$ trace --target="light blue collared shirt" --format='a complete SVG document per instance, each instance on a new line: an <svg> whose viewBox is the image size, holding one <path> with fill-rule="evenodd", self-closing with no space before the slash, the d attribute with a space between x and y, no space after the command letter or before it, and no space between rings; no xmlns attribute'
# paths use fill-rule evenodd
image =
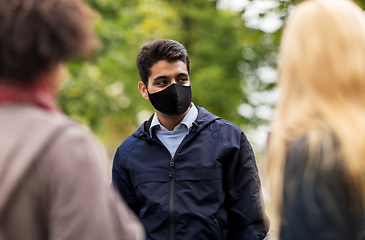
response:
<svg viewBox="0 0 365 240"><path fill-rule="evenodd" d="M188 132L193 123L196 119L198 115L198 111L194 103L191 103L191 107L189 111L179 124L171 131L162 126L156 114L154 114L151 124L150 129L150 135L152 136L153 133L155 133L159 140L166 146L170 153L173 158L177 149L180 144Z"/></svg>

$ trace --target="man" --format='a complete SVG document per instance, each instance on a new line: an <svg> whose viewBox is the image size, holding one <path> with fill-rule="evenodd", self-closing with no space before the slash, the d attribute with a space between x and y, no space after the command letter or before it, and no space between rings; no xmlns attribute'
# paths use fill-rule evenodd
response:
<svg viewBox="0 0 365 240"><path fill-rule="evenodd" d="M243 132L235 125L212 114L205 109L194 105L191 100L190 64L186 49L178 41L158 39L143 46L137 56L137 66L141 79L138 85L140 93L146 100L150 100L156 113L120 145L115 154L112 173L113 182L127 203L139 216L147 231L147 239L161 240L166 239L202 240L223 239L262 239L266 236L267 230L264 225L264 212L260 192L260 182L252 149Z"/></svg>

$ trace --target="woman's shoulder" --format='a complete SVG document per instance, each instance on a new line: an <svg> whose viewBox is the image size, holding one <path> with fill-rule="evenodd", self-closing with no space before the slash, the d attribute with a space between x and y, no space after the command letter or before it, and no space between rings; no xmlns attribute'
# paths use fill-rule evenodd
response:
<svg viewBox="0 0 365 240"><path fill-rule="evenodd" d="M307 136L303 136L288 144L284 176L284 189L282 214L283 220L281 228L281 235L282 239L365 239L365 238L358 238L358 233L364 226L363 222L365 214L362 207L353 191L353 187L346 177L346 170L343 164L342 157L339 153L335 138L327 142L321 142L313 148L318 151L313 151ZM348 236L354 236L350 238Z"/></svg>

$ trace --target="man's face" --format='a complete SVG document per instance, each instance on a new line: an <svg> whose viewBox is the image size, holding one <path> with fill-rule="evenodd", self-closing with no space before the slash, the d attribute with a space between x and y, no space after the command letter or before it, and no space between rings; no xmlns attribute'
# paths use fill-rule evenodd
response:
<svg viewBox="0 0 365 240"><path fill-rule="evenodd" d="M185 86L190 86L190 80L186 64L184 62L180 61L169 62L164 60L161 60L156 63L150 68L151 74L148 80L148 91L150 94L155 93L161 91L169 86L174 83L179 84ZM139 88L142 95L145 99L149 99L148 96L147 90L142 82L139 83Z"/></svg>

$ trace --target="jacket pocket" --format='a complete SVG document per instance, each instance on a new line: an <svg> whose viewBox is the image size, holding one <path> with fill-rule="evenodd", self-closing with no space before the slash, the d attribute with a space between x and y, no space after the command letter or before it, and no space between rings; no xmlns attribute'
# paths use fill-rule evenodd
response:
<svg viewBox="0 0 365 240"><path fill-rule="evenodd" d="M176 169L175 176L175 180L178 181L190 181L209 180L222 180L223 178L223 172L221 168L214 168L212 169L202 169L188 170Z"/></svg>
<svg viewBox="0 0 365 240"><path fill-rule="evenodd" d="M158 182L165 183L169 183L170 181L170 179L168 173L150 172L144 172L142 173L136 174L132 177L133 181L133 187L135 188L139 185L145 183Z"/></svg>

